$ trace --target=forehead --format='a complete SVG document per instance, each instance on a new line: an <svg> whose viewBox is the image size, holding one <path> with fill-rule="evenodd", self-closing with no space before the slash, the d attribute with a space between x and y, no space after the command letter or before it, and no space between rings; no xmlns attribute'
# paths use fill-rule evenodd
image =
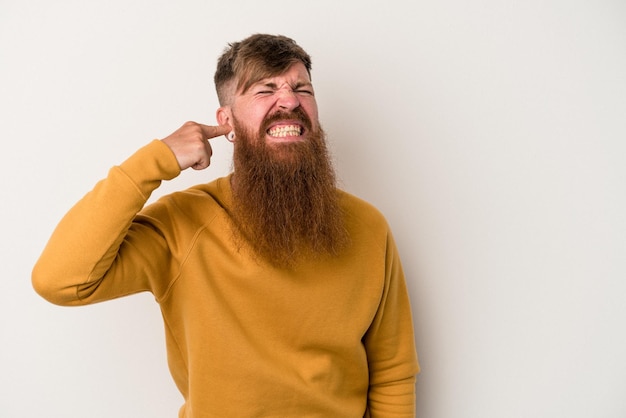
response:
<svg viewBox="0 0 626 418"><path fill-rule="evenodd" d="M279 86L285 84L293 85L296 84L300 85L304 84L311 85L311 79L309 73L303 63L298 62L289 67L285 72L277 75L265 77L247 84L251 86L258 85L274 85Z"/></svg>

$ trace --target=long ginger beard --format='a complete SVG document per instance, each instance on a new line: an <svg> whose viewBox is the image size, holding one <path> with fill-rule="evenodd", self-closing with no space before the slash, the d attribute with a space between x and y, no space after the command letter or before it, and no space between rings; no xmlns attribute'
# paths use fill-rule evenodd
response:
<svg viewBox="0 0 626 418"><path fill-rule="evenodd" d="M233 214L237 230L237 236L247 242L257 255L278 267L291 268L304 257L318 257L324 255L337 256L348 241L343 214L339 204L334 172L324 138L323 130L310 131L311 124L306 114L297 111L290 114L274 115L264 122L257 134L250 132L235 119L233 124L237 137L234 150L233 198L234 202ZM280 118L301 120L308 131L307 139L303 141L269 144L265 142L266 130L271 122Z"/></svg>

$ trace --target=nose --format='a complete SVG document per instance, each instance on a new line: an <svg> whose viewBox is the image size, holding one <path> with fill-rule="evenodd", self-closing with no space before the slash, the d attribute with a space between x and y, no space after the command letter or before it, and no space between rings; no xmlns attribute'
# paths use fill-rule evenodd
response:
<svg viewBox="0 0 626 418"><path fill-rule="evenodd" d="M294 91L288 88L282 88L277 93L277 105L280 109L290 111L298 107L300 104L299 98L297 96Z"/></svg>

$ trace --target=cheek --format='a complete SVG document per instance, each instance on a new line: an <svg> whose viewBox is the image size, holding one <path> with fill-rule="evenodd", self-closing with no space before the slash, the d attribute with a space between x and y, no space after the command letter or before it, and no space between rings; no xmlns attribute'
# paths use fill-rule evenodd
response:
<svg viewBox="0 0 626 418"><path fill-rule="evenodd" d="M300 107L304 109L308 115L309 114L312 117L317 117L318 113L318 109L317 104L315 97L311 96L302 96L299 101Z"/></svg>
<svg viewBox="0 0 626 418"><path fill-rule="evenodd" d="M246 111L242 111L233 111L233 116L239 123L250 131L256 132L259 128L264 118L264 114L259 111L250 110Z"/></svg>
<svg viewBox="0 0 626 418"><path fill-rule="evenodd" d="M306 113L308 114L310 119L314 126L314 127L319 126L319 118L317 106L315 103L313 103L307 105L303 107Z"/></svg>

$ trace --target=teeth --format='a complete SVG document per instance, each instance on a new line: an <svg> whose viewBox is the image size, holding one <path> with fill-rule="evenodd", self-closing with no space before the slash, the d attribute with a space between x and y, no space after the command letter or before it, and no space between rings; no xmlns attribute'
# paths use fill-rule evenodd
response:
<svg viewBox="0 0 626 418"><path fill-rule="evenodd" d="M283 126L274 128L268 131L268 134L274 137L301 136L301 127L296 125L290 125L288 126Z"/></svg>

